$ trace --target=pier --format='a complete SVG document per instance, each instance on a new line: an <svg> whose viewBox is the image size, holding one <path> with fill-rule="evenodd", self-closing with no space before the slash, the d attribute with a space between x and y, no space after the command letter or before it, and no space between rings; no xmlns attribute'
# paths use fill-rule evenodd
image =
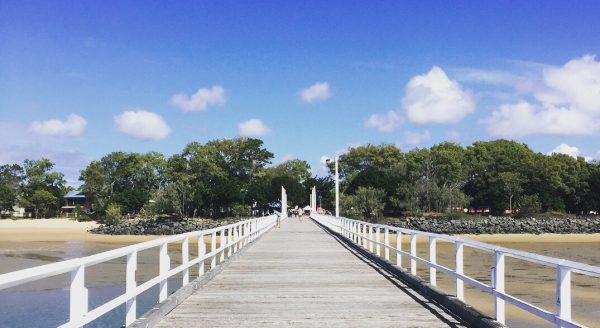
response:
<svg viewBox="0 0 600 328"><path fill-rule="evenodd" d="M354 327L504 327L506 320L506 304L510 303L558 327L583 327L571 318L571 273L600 277L600 267L593 266L454 237L319 214L315 212L302 221L277 214L243 221L211 229L170 236L101 253L0 275L0 290L64 274L70 274L68 321L59 327L82 327L121 306L125 306L124 324L129 327L184 327L200 325L208 327L280 327L284 326L313 327L341 326ZM541 309L505 291L505 257L511 257L556 269L556 310ZM90 308L85 276L86 268L118 258L126 258L126 281L124 293L94 308ZM490 269L491 283L482 282L464 273L463 252L468 247L489 252L494 260ZM136 281L137 253L153 248L158 250L158 276L142 283ZM467 304L464 297L465 284L493 296L494 315L489 317ZM137 309L137 297L152 288L159 290L155 307L141 316ZM438 243L453 243L455 266L443 266L436 261ZM456 281L454 293L446 293L435 287L439 274L446 274ZM428 258L417 256L417 237L428 239ZM173 263L167 250L170 244L180 246L182 261ZM175 277L181 279L181 288L169 295L169 285ZM427 281L417 275L417 265L428 270ZM197 242L197 252L189 252L193 242ZM282 220L281 227L277 227L277 220Z"/></svg>

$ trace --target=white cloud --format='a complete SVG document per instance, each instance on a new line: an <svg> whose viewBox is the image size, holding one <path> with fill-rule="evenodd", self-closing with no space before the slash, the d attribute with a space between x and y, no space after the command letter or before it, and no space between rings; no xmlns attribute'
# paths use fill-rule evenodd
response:
<svg viewBox="0 0 600 328"><path fill-rule="evenodd" d="M483 121L488 124L488 129L492 135L510 137L522 137L535 134L560 135L587 135L597 133L600 129L600 62L595 60L595 56L587 55L571 60L561 67L544 67L543 72L543 79L540 85L533 89L532 94L536 101L527 102L523 101L513 104L504 104L492 113L491 117Z"/></svg>
<svg viewBox="0 0 600 328"><path fill-rule="evenodd" d="M426 129L423 133L407 131L404 134L404 142L409 145L414 146L421 144L424 142L429 141L431 138L430 132Z"/></svg>
<svg viewBox="0 0 600 328"><path fill-rule="evenodd" d="M114 122L118 130L123 133L138 139L145 140L160 140L165 138L170 134L171 130L170 128L161 116L155 113L144 110L134 110L128 111L114 117Z"/></svg>
<svg viewBox="0 0 600 328"><path fill-rule="evenodd" d="M568 145L563 143L559 145L547 154L550 155L555 153L558 154L563 154L568 155L574 158L576 158L581 155L581 151L577 147Z"/></svg>
<svg viewBox="0 0 600 328"><path fill-rule="evenodd" d="M207 110L209 106L223 106L226 101L224 89L220 86L216 85L209 89L205 88L200 89L190 97L184 94L176 94L171 97L171 104L176 107L186 112L199 112Z"/></svg>
<svg viewBox="0 0 600 328"><path fill-rule="evenodd" d="M375 114L371 115L365 123L365 127L377 129L380 132L388 133L392 132L398 128L403 123L403 119L397 112L393 111L389 111L383 115Z"/></svg>
<svg viewBox="0 0 600 328"><path fill-rule="evenodd" d="M406 112L408 118L411 122L420 124L433 123L456 123L475 110L475 102L472 95L463 89L456 81L450 80L446 74L441 68L434 66L427 74L415 76L409 82L406 87L405 95L402 101L403 108Z"/></svg>
<svg viewBox="0 0 600 328"><path fill-rule="evenodd" d="M454 76L460 81L480 83L494 85L498 85L513 86L518 83L523 79L522 77L513 73L501 70L496 70L472 68L459 68L451 70Z"/></svg>
<svg viewBox="0 0 600 328"><path fill-rule="evenodd" d="M331 96L330 88L328 82L316 82L316 83L300 91L299 95L300 95L301 100L307 103L311 103L319 101L323 101L327 99Z"/></svg>
<svg viewBox="0 0 600 328"><path fill-rule="evenodd" d="M257 137L267 135L273 132L259 119L252 119L238 124L238 134L243 137Z"/></svg>
<svg viewBox="0 0 600 328"><path fill-rule="evenodd" d="M565 106L577 108L579 110L595 114L600 114L600 62L596 61L594 55L585 55L585 56L571 60L561 67L551 67L544 70L543 73L544 82L549 89L544 92L540 92L536 94L537 98L544 103L557 106Z"/></svg>
<svg viewBox="0 0 600 328"><path fill-rule="evenodd" d="M87 122L84 118L78 115L74 114L70 114L65 121L55 120L39 121L35 121L31 123L30 127L30 131L38 135L51 136L80 136L84 132Z"/></svg>
<svg viewBox="0 0 600 328"><path fill-rule="evenodd" d="M592 134L598 130L599 125L584 113L574 110L564 108L550 107L545 108L523 101L516 104L507 104L503 105L497 110L493 112L491 118L484 120L488 125L488 129L491 134L495 136L518 138L533 134L563 135Z"/></svg>

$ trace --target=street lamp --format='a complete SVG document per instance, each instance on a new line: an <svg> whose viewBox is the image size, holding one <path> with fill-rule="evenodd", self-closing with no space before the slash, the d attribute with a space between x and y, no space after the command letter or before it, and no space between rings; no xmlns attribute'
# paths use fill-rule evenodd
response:
<svg viewBox="0 0 600 328"><path fill-rule="evenodd" d="M338 158L336 155L335 160L335 216L339 218L339 184L338 163ZM330 163L332 159L328 158L327 157L326 162L326 163Z"/></svg>

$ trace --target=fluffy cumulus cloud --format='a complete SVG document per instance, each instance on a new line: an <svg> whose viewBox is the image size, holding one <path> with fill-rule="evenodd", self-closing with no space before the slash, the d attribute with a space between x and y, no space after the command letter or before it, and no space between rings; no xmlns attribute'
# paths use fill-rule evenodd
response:
<svg viewBox="0 0 600 328"><path fill-rule="evenodd" d="M171 104L176 107L186 112L199 112L206 111L209 106L222 106L226 103L225 90L220 86L216 85L209 89L205 88L200 88L197 92L190 96L183 94L176 94L171 97Z"/></svg>
<svg viewBox="0 0 600 328"><path fill-rule="evenodd" d="M308 103L312 103L327 100L331 95L330 87L328 82L316 82L316 83L300 91L299 95L302 101Z"/></svg>
<svg viewBox="0 0 600 328"><path fill-rule="evenodd" d="M404 143L409 145L412 146L416 146L428 141L431 139L431 135L429 131L425 130L424 132L418 133L420 132L416 132L406 131L404 134Z"/></svg>
<svg viewBox="0 0 600 328"><path fill-rule="evenodd" d="M392 132L402 125L404 119L395 111L388 111L387 113L382 115L378 114L374 114L369 117L365 123L365 127L376 129L381 132L388 133Z"/></svg>
<svg viewBox="0 0 600 328"><path fill-rule="evenodd" d="M141 140L161 140L165 138L170 134L171 130L163 118L158 114L144 110L134 110L128 111L114 117L114 122L118 130L125 134Z"/></svg>
<svg viewBox="0 0 600 328"><path fill-rule="evenodd" d="M599 125L587 115L579 111L565 108L553 107L543 107L523 101L516 104L509 104L501 105L498 110L493 112L491 118L484 120L488 125L488 129L491 134L495 136L520 138L533 134L562 135L587 134L595 133Z"/></svg>
<svg viewBox="0 0 600 328"><path fill-rule="evenodd" d="M510 137L521 137L537 134L562 135L584 135L596 133L600 130L600 62L596 61L595 56L587 55L580 58L573 59L561 67L548 67L543 70L543 77L542 84L531 95L533 100L527 102L523 101L513 104L504 104L494 111L489 119L484 120L488 125L489 130L492 135Z"/></svg>
<svg viewBox="0 0 600 328"><path fill-rule="evenodd" d="M553 151L548 152L548 155L555 154L564 154L576 158L581 155L581 151L577 147L562 143L552 150Z"/></svg>
<svg viewBox="0 0 600 328"><path fill-rule="evenodd" d="M238 134L243 137L258 137L270 134L271 130L259 119L252 119L238 124Z"/></svg>
<svg viewBox="0 0 600 328"><path fill-rule="evenodd" d="M411 122L419 124L436 123L455 123L461 120L468 114L474 111L475 107L475 102L471 93L463 89L458 82L449 79L445 72L440 67L434 66L429 72L423 75L419 75L412 78L407 85L402 104L408 118Z"/></svg>
<svg viewBox="0 0 600 328"><path fill-rule="evenodd" d="M32 122L30 126L30 131L37 135L50 136L78 136L82 134L85 130L87 122L84 118L78 115L74 114L70 114L65 121L58 120L36 121Z"/></svg>

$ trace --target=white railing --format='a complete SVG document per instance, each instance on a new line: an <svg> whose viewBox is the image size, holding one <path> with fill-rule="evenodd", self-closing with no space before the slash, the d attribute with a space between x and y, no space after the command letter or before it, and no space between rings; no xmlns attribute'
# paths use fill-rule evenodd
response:
<svg viewBox="0 0 600 328"><path fill-rule="evenodd" d="M421 231L371 223L339 217L316 214L310 214L314 220L358 245L381 257L381 247L384 251L383 258L389 261L389 250L396 252L396 265L403 268L402 257L410 258L410 274L417 276L417 262L426 265L429 269L429 283L435 287L437 280L436 275L437 271L447 274L455 279L455 296L464 302L464 282L482 291L492 295L494 299L495 318L499 323L505 324L505 301L550 322L559 327L583 327L571 319L571 276L572 272L594 277L600 277L600 267L585 264L521 251L452 236L425 232ZM551 267L556 269L556 312L551 312L531 304L505 292L505 260L507 256ZM489 252L493 254L493 265L490 269L491 277L491 286L464 274L463 261L464 246ZM449 268L436 263L436 244L438 240L453 243L455 251L455 268ZM428 237L429 245L429 260L417 256L417 236ZM410 248L409 252L402 250L401 238L403 234L410 236ZM395 233L396 247L390 246L390 234ZM382 232L384 237L383 243L379 238Z"/></svg>
<svg viewBox="0 0 600 328"><path fill-rule="evenodd" d="M66 273L70 273L69 321L59 327L81 327L121 305L126 304L125 324L129 325L136 320L136 297L153 286L159 285L159 296L158 303L164 301L168 295L168 278L183 272L182 287L190 283L190 268L198 264L198 276L202 276L205 271L205 260L210 259L212 269L250 242L276 225L277 214L251 219L211 229L180 234L136 244L93 255L40 266L8 273L0 275L0 290ZM89 300L87 289L85 285L85 272L87 267L112 260L121 257L126 257L126 280L125 293L101 305L90 311L88 304ZM140 251L159 247L159 275L139 285L136 281L137 255ZM181 265L171 268L167 245L181 241L182 261ZM189 245L190 239L197 239L198 245L198 256L190 260L189 251ZM204 240L204 236L210 236L211 247L208 254ZM216 248L218 237L220 246Z"/></svg>

